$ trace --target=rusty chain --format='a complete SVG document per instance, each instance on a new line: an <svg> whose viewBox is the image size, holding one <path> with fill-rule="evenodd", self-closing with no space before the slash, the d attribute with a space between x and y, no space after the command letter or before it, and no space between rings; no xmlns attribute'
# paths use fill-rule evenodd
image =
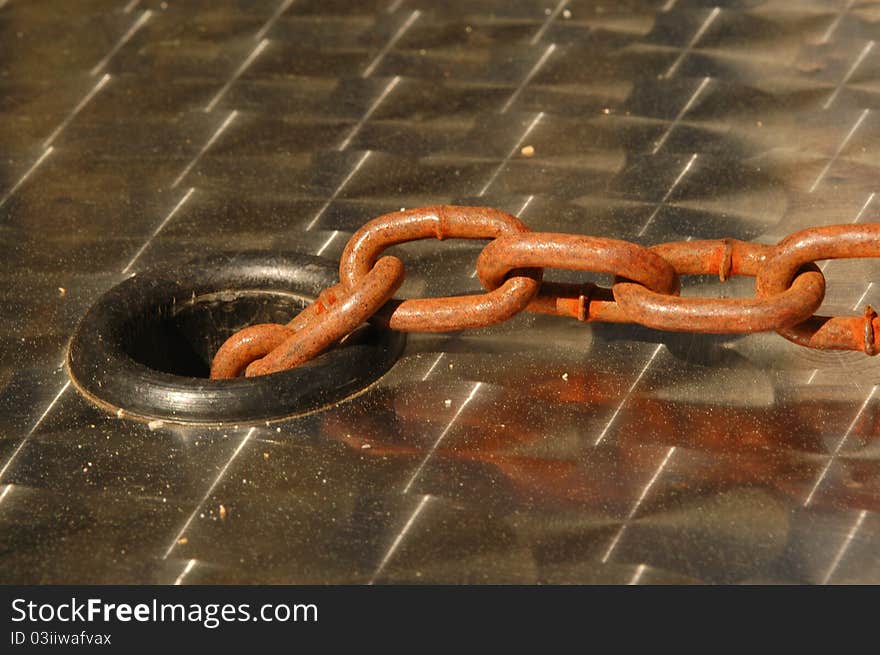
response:
<svg viewBox="0 0 880 655"><path fill-rule="evenodd" d="M880 319L869 305L861 317L823 317L814 315L825 295L825 278L814 262L826 259L880 257L880 223L824 226L802 230L773 245L726 239L666 243L648 247L620 240L580 235L533 232L512 215L487 207L434 206L395 212L378 217L361 227L350 239L340 260L340 283L328 289L287 324L255 324L236 333L221 346L212 362L211 377L218 379L269 374L297 366L321 354L367 320L394 330L441 332L489 326L504 321L524 310L591 321L634 323L661 330L706 333L748 333L773 330L797 344L818 349L858 350L874 356L880 348ZM427 238L490 240L477 259L477 272L486 294L405 300L392 299L404 280L404 264L394 256L380 256L390 246ZM755 277L754 298L680 297L680 275L718 275L722 282L733 276ZM611 290L594 285L541 282L545 267L614 274Z"/></svg>

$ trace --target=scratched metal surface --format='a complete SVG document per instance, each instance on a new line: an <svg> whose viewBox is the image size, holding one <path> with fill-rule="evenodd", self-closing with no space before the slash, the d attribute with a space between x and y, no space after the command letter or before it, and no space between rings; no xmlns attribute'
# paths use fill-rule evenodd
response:
<svg viewBox="0 0 880 655"><path fill-rule="evenodd" d="M313 415L266 426L157 427L104 414L71 389L61 363L75 323L100 294L132 273L216 250L263 248L317 253L334 260L357 225L391 209L438 203L490 204L520 215L532 228L613 236L648 243L691 237L734 237L772 242L803 226L878 219L877 181L880 128L880 2L865 0L766 1L404 0L38 1L0 0L0 570L4 583L595 583L880 583L879 361L861 355L809 353L770 333L736 338L681 335L524 316L492 330L412 337L397 366L367 393ZM409 270L405 296L477 291L472 271L479 244L435 241L401 249ZM848 313L880 300L876 261L829 263L827 310ZM687 293L746 295L751 283L688 279Z"/></svg>

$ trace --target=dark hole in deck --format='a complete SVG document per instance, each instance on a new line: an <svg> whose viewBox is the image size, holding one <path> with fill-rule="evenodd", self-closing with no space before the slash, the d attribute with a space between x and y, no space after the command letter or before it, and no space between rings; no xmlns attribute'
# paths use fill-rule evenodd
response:
<svg viewBox="0 0 880 655"><path fill-rule="evenodd" d="M242 328L259 323L286 323L307 305L310 299L296 295L274 291L256 290L243 290L212 293L184 299L175 299L164 305L154 308L150 314L135 317L124 329L123 347L132 359L154 370L186 377L207 378L213 356L227 338Z"/></svg>

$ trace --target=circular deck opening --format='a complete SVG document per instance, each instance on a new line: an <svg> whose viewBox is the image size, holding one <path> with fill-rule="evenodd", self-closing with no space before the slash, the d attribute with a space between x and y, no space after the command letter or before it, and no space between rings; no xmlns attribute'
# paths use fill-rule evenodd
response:
<svg viewBox="0 0 880 655"><path fill-rule="evenodd" d="M208 380L210 364L221 344L238 329L257 323L286 323L337 278L334 263L306 255L281 255L255 254L220 256L199 260L177 270L151 270L129 278L103 295L80 322L68 351L68 366L73 382L86 397L109 410L143 418L212 423L278 418L311 411L346 398L371 384L392 366L403 347L405 336L365 324L334 349L299 368L262 377L227 380Z"/></svg>

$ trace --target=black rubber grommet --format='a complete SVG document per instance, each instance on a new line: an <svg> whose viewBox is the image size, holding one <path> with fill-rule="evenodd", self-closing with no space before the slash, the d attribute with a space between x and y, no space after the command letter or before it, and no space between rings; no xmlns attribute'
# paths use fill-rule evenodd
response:
<svg viewBox="0 0 880 655"><path fill-rule="evenodd" d="M392 366L404 347L404 334L365 325L340 345L304 366L272 375L231 380L211 380L207 378L211 358L224 340L238 329L258 322L286 322L322 291L337 281L337 266L328 260L301 254L240 253L232 255L218 255L194 261L177 270L156 269L137 274L106 292L82 319L69 346L67 364L73 384L90 400L110 411L142 418L204 423L241 422L279 418L311 411L346 398L370 385Z"/></svg>

